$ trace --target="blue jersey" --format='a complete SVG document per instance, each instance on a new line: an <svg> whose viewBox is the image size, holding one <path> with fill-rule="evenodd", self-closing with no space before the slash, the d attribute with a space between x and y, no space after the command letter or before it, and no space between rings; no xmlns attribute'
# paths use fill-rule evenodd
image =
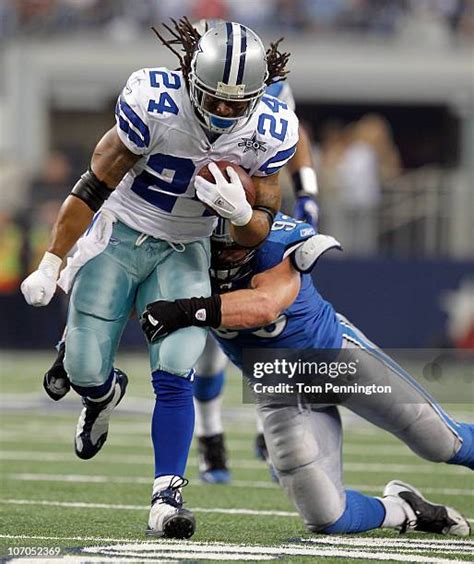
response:
<svg viewBox="0 0 474 564"><path fill-rule="evenodd" d="M301 274L301 286L296 300L272 324L257 329L235 330L220 329L213 332L225 354L237 365L241 366L242 349L249 348L340 348L342 343L342 330L332 305L323 299L314 286L311 274ZM267 240L258 250L252 261L252 276L271 269L296 252L301 245L316 234L314 228L307 224L278 212Z"/></svg>

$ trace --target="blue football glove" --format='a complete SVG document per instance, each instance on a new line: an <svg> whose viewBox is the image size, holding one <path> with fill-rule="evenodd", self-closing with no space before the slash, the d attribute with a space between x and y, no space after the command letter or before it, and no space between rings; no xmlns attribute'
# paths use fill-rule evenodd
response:
<svg viewBox="0 0 474 564"><path fill-rule="evenodd" d="M315 200L310 196L298 196L295 202L294 210L294 214L293 214L296 219L304 221L311 225L317 231L318 226L319 212L319 208Z"/></svg>

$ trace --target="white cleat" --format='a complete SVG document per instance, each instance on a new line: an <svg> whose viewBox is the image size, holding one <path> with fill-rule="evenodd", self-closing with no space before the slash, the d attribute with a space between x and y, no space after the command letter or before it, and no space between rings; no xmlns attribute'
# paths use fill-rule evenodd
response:
<svg viewBox="0 0 474 564"><path fill-rule="evenodd" d="M399 501L407 517L406 521L401 528L401 533L409 531L418 531L464 537L469 536L470 532L470 526L466 519L456 510L447 506L435 504L426 500L418 490L412 486L401 481L395 480L390 482L384 487L383 498L389 497L395 501Z"/></svg>
<svg viewBox="0 0 474 564"><path fill-rule="evenodd" d="M188 484L188 480L184 479L179 476L163 476L155 480L148 523L147 534L152 536L174 538L180 539L189 538L194 534L196 527L195 518L191 511L183 508L183 501L180 489Z"/></svg>
<svg viewBox="0 0 474 564"><path fill-rule="evenodd" d="M120 402L125 394L128 382L128 378L121 370L114 368L115 377L115 381L111 395L107 399L102 402L94 402L86 398L82 400L84 407L80 415L77 425L74 443L76 455L82 459L89 459L95 456L101 449L107 438L110 418L113 411Z"/></svg>

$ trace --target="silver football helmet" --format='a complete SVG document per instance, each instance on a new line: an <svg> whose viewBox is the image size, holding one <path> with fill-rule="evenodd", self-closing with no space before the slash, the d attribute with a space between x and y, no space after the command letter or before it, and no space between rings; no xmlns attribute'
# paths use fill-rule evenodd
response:
<svg viewBox="0 0 474 564"><path fill-rule="evenodd" d="M265 91L268 74L265 48L257 35L246 26L233 22L222 22L207 31L201 38L191 63L189 78L190 99L205 127L215 133L229 133L244 126L252 115ZM211 111L220 100L235 104L236 111L232 117L219 116Z"/></svg>
<svg viewBox="0 0 474 564"><path fill-rule="evenodd" d="M225 23L225 20L218 18L204 18L192 23L193 26L198 32L201 36L211 29L215 28L219 24Z"/></svg>

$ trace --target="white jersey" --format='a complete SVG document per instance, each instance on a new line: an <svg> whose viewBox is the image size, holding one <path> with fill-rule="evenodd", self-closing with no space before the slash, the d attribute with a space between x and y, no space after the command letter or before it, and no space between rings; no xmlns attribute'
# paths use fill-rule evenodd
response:
<svg viewBox="0 0 474 564"><path fill-rule="evenodd" d="M130 151L143 156L125 176L102 208L111 211L118 219L139 232L173 242L189 242L209 236L215 227L216 219L197 198L194 187L194 177L202 167L213 161L228 160L244 168L250 176L268 176L280 170L294 154L298 138L298 120L288 105L269 95L265 95L247 124L236 132L221 135L211 144L193 110L182 73L162 68L144 68L132 74L118 100L116 108L117 131L121 140Z"/></svg>
<svg viewBox="0 0 474 564"><path fill-rule="evenodd" d="M289 108L293 111L295 111L295 100L290 86L287 81L280 81L270 85L266 89L266 93L277 98L288 105Z"/></svg>

